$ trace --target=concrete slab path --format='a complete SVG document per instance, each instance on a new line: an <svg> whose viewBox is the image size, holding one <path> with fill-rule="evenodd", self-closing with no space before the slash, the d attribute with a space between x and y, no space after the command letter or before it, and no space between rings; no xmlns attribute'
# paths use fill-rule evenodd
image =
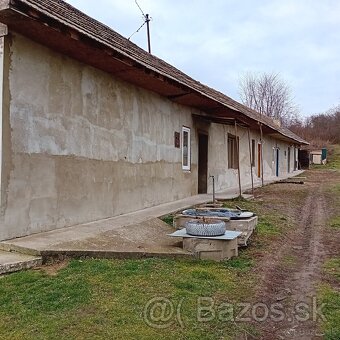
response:
<svg viewBox="0 0 340 340"><path fill-rule="evenodd" d="M2 251L0 251L0 275L2 274L9 273L22 270L25 269L29 269L38 266L42 265L42 258L40 257L26 255L18 253Z"/></svg>
<svg viewBox="0 0 340 340"><path fill-rule="evenodd" d="M198 195L172 202L115 217L65 228L0 242L0 250L15 251L35 256L53 256L59 254L67 256L119 257L170 256L188 256L179 243L168 236L174 229L157 218L195 205L212 202L212 195ZM216 199L230 199L238 196L238 188L233 188L225 192L216 194ZM286 177L276 177L264 183L266 184L286 178ZM301 173L297 171L287 177L295 176ZM250 185L242 187L244 190L249 189Z"/></svg>

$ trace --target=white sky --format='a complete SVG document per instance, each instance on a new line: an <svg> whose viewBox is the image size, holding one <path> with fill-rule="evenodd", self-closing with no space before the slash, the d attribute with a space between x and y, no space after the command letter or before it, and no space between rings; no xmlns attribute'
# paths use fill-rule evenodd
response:
<svg viewBox="0 0 340 340"><path fill-rule="evenodd" d="M142 9L152 17L151 28L152 53L173 65L197 80L218 90L239 101L238 85L240 76L246 72L271 72L280 73L281 77L289 84L302 114L306 116L315 113L322 112L340 103L340 0L151 0L138 0ZM133 0L66 0L71 4L92 17L104 23L125 37L129 37L144 22L141 13ZM130 40L147 50L146 26Z"/></svg>

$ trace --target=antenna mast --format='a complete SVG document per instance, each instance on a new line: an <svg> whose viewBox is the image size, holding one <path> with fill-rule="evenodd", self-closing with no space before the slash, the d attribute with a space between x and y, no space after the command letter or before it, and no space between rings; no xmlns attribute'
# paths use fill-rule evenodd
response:
<svg viewBox="0 0 340 340"><path fill-rule="evenodd" d="M150 22L152 18L148 15L150 14L144 14L144 13L137 1L138 0L135 0L135 2L141 12L143 16L144 22L139 28L138 30L131 35L128 39L129 40L135 33L139 32L139 31L146 23L147 27L147 34L148 48L148 52L151 53L151 46L150 29Z"/></svg>
<svg viewBox="0 0 340 340"><path fill-rule="evenodd" d="M150 24L149 24L151 19L150 18L148 13L147 15L146 13L145 18L147 25L147 30L148 46L148 51L151 55L151 47L150 32Z"/></svg>

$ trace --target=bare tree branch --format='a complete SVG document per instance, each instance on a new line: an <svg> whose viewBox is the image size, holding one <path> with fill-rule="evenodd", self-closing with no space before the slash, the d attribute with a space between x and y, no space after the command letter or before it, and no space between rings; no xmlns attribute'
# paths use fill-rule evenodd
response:
<svg viewBox="0 0 340 340"><path fill-rule="evenodd" d="M281 122L282 124L286 125L297 115L298 109L293 100L290 88L280 77L279 74L271 73L256 74L254 73L247 73L241 77L239 85L241 101L245 105L261 113Z"/></svg>

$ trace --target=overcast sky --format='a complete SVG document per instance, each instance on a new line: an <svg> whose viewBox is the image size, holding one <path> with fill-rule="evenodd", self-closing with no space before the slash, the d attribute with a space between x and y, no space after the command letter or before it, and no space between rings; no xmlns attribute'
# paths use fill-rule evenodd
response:
<svg viewBox="0 0 340 340"><path fill-rule="evenodd" d="M239 101L238 78L246 72L277 72L290 86L302 114L306 116L315 113L322 112L340 103L340 0L334 0L138 0L141 8L152 16L151 31L152 53L170 63L197 80L218 90ZM104 23L125 37L129 37L143 22L142 14L133 0L68 0L68 2L87 14ZM142 48L147 49L146 26L130 39Z"/></svg>

